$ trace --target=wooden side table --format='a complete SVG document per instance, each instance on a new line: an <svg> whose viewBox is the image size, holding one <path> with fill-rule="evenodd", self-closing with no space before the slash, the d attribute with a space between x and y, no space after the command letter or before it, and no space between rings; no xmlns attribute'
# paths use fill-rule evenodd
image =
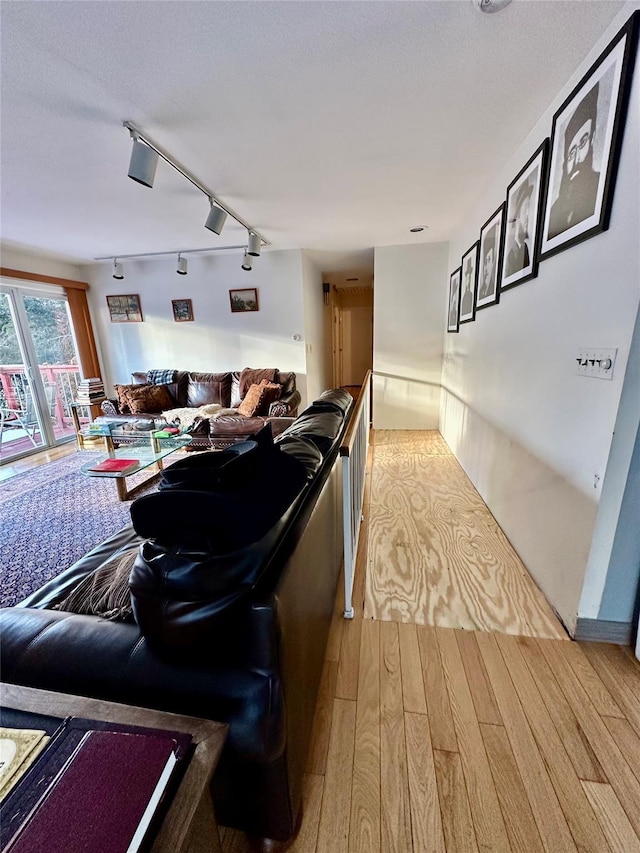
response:
<svg viewBox="0 0 640 853"><path fill-rule="evenodd" d="M82 436L82 427L80 422L78 409L89 409L91 422L102 414L101 403L107 398L105 397L95 403L84 403L75 401L70 404L70 409L79 449L84 449L85 437Z"/></svg>
<svg viewBox="0 0 640 853"><path fill-rule="evenodd" d="M0 703L5 707L63 718L70 715L127 724L186 732L192 735L195 750L152 846L151 853L222 853L209 785L223 747L228 727L224 724L196 718L100 700L3 683L0 687Z"/></svg>

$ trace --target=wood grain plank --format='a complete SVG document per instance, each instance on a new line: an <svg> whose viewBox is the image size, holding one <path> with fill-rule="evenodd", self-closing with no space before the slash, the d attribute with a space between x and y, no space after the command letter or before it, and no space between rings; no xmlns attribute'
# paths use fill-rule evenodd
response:
<svg viewBox="0 0 640 853"><path fill-rule="evenodd" d="M329 744L334 701L337 681L338 663L332 660L325 660L317 698L307 764L307 772L322 775L326 772L326 766Z"/></svg>
<svg viewBox="0 0 640 853"><path fill-rule="evenodd" d="M408 765L408 777L413 850L434 853L445 853L445 843L439 801L437 781L428 718L425 714L415 713L405 713L405 730Z"/></svg>
<svg viewBox="0 0 640 853"><path fill-rule="evenodd" d="M571 666L584 689L588 694L592 704L600 715L623 717L625 716L623 712L609 692L585 655L581 643L567 643L565 658ZM544 650L547 646L540 646Z"/></svg>
<svg viewBox="0 0 640 853"><path fill-rule="evenodd" d="M398 632L396 623L379 623L380 631L380 738L381 786L381 846L385 853L404 853L411 848L411 834L406 747L402 701L402 689Z"/></svg>
<svg viewBox="0 0 640 853"><path fill-rule="evenodd" d="M512 851L516 853L543 853L544 848L535 822L529 801L505 730L503 726L480 723L480 728L505 822Z"/></svg>
<svg viewBox="0 0 640 853"><path fill-rule="evenodd" d="M342 611L335 610L331 621L325 654L325 659L336 662L339 661L342 638L342 633L345 620ZM344 579L340 583L344 585Z"/></svg>
<svg viewBox="0 0 640 853"><path fill-rule="evenodd" d="M376 441L371 488L368 568L365 595L365 615L371 618L468 629L500 630L512 633L566 639L566 633L486 506L453 455L428 453L430 439L425 432L415 431L414 436L385 436L383 442Z"/></svg>
<svg viewBox="0 0 640 853"><path fill-rule="evenodd" d="M526 789L538 830L546 850L550 853L576 851L576 847L541 756L494 636L489 634L478 634L477 640L494 692L521 778Z"/></svg>
<svg viewBox="0 0 640 853"><path fill-rule="evenodd" d="M415 625L398 623L402 677L403 705L406 712L422 714L427 713L421 661Z"/></svg>
<svg viewBox="0 0 640 853"><path fill-rule="evenodd" d="M545 641L538 641L541 649L550 666L556 674L558 681L593 749L611 786L626 812L637 834L640 834L640 783L625 760L594 705L589 689L593 680L591 667L581 667L581 672L586 676L586 683L582 681L573 665L575 657L572 644L556 643ZM578 648L582 660L587 661Z"/></svg>
<svg viewBox="0 0 640 853"><path fill-rule="evenodd" d="M606 777L590 744L579 724L568 702L560 688L536 641L531 638L521 638L519 648L535 680L549 713L560 736L578 777L582 780L598 782L607 782Z"/></svg>
<svg viewBox="0 0 640 853"><path fill-rule="evenodd" d="M602 719L616 744L637 778L640 782L640 739L631 725L628 720L619 718L602 716Z"/></svg>
<svg viewBox="0 0 640 853"><path fill-rule="evenodd" d="M430 626L420 626L416 629L423 674L426 703L430 720L431 738L434 749L454 752L458 752L458 745L438 646L434 628Z"/></svg>
<svg viewBox="0 0 640 853"><path fill-rule="evenodd" d="M502 721L491 685L490 685L474 632L458 631L456 637L477 716L479 722L488 724L501 725Z"/></svg>
<svg viewBox="0 0 640 853"><path fill-rule="evenodd" d="M348 700L335 699L327 764L316 853L348 853L349 829L353 767L356 703Z"/></svg>
<svg viewBox="0 0 640 853"><path fill-rule="evenodd" d="M504 635L496 635L497 642L530 727L532 731L577 847L586 853L600 853L607 848L606 840L577 775L530 672L520 651L518 639Z"/></svg>
<svg viewBox="0 0 640 853"><path fill-rule="evenodd" d="M221 844L223 853L250 853L251 848L246 834L236 829L225 827L220 827Z"/></svg>
<svg viewBox="0 0 640 853"><path fill-rule="evenodd" d="M610 785L590 782L582 782L585 792L600 822L612 853L640 853L640 841Z"/></svg>
<svg viewBox="0 0 640 853"><path fill-rule="evenodd" d="M583 643L581 648L612 697L636 732L640 736L640 664L630 659L619 646L596 643Z"/></svg>
<svg viewBox="0 0 640 853"><path fill-rule="evenodd" d="M313 773L306 773L303 782L302 812L303 818L299 833L294 842L289 849L291 853L310 853L316 849L319 827L324 786L324 777Z"/></svg>
<svg viewBox="0 0 640 853"><path fill-rule="evenodd" d="M351 806L349 853L373 853L380 850L380 817L381 809L380 796L381 753L380 734L380 656L379 623L372 620L364 620L362 624L360 665L357 698L353 777Z"/></svg>
<svg viewBox="0 0 640 853"><path fill-rule="evenodd" d="M508 837L491 772L458 645L456 639L456 632L448 629L436 629L436 637L440 651L454 721L470 807L478 844L481 850L503 851L507 853L510 849Z"/></svg>
<svg viewBox="0 0 640 853"><path fill-rule="evenodd" d="M447 853L477 853L478 848L465 785L461 759L459 754L440 750L434 750L434 759Z"/></svg>
<svg viewBox="0 0 640 853"><path fill-rule="evenodd" d="M338 673L336 687L336 698L356 700L359 668L362 620L344 620L342 634L341 649L338 664Z"/></svg>

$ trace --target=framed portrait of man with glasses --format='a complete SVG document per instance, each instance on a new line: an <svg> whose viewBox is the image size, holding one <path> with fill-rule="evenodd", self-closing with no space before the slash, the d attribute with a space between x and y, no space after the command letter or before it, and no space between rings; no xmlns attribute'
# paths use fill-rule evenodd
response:
<svg viewBox="0 0 640 853"><path fill-rule="evenodd" d="M551 156L540 252L541 260L607 229L612 205L616 171L621 146L630 87L640 13L636 12L582 79L554 116L551 145Z"/></svg>

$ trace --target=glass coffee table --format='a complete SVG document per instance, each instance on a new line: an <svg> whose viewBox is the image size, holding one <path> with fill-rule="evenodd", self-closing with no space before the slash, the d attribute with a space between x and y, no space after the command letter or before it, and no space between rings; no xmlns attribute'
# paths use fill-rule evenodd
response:
<svg viewBox="0 0 640 853"><path fill-rule="evenodd" d="M119 499L123 501L131 499L139 489L149 484L163 470L163 461L166 457L190 444L192 439L189 435L176 435L169 437L157 437L153 432L142 432L119 430L114 429L108 434L99 435L88 430L82 432L83 438L100 437L104 440L106 454L98 459L94 459L81 466L81 472L88 476L115 479ZM110 459L129 460L136 463L121 471L100 471L90 470L98 464ZM131 489L127 489L126 478L152 467L156 466L149 477Z"/></svg>

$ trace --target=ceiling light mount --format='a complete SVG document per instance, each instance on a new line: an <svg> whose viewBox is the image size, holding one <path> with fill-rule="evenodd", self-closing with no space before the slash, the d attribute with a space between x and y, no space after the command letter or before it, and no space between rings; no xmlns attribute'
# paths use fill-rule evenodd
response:
<svg viewBox="0 0 640 853"><path fill-rule="evenodd" d="M174 159L130 121L125 120L122 125L129 131L134 143L130 165L129 176L140 183L152 187L155 174L155 164L151 173L151 166L154 158L156 166L158 157L162 159L189 181L208 198L211 208L204 227L219 235L224 225L227 215L245 228L251 234L255 234L261 245L271 245L268 241L257 232L253 227L226 205L205 185L201 182L189 171ZM137 167L139 159L144 161L145 169L133 170L135 157ZM155 157L148 152L155 152Z"/></svg>
<svg viewBox="0 0 640 853"><path fill-rule="evenodd" d="M249 232L247 254L255 257L259 257L261 252L261 241L259 236L253 232Z"/></svg>
<svg viewBox="0 0 640 853"><path fill-rule="evenodd" d="M113 258L113 270L112 277L117 280L124 280L123 265L118 262L117 258Z"/></svg>
<svg viewBox="0 0 640 853"><path fill-rule="evenodd" d="M177 264L176 273L182 275L187 275L188 271L188 264L187 259L182 257L181 253L178 253L178 257Z"/></svg>

